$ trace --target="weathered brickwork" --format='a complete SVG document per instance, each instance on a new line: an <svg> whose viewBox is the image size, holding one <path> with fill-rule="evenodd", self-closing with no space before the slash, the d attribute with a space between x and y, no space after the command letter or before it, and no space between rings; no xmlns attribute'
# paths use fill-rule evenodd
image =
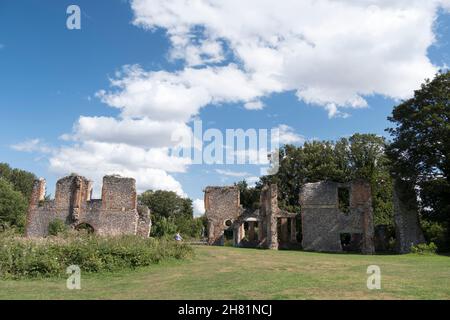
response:
<svg viewBox="0 0 450 320"><path fill-rule="evenodd" d="M138 211L137 201L136 184L134 179L112 175L103 177L102 199L91 199L92 193L92 182L83 177L76 175L70 175L57 181L54 200L44 200L45 190L45 179L40 179L35 182L29 206L26 230L26 235L30 237L42 237L47 235L49 223L57 219L61 220L73 228L85 223L91 226L96 234L110 236L129 234L137 234L148 237L150 232L151 223L149 210L142 208Z"/></svg>
<svg viewBox="0 0 450 320"><path fill-rule="evenodd" d="M224 232L228 229L234 229L237 218L241 215L240 199L240 195L238 187L207 187L205 190L205 206L206 216L208 220L208 244L223 245L225 240Z"/></svg>
<svg viewBox="0 0 450 320"><path fill-rule="evenodd" d="M277 215L279 214L278 202L277 197L277 186L273 185L267 186L266 184L261 191L260 200L260 215L263 227L262 229L263 233L260 246L263 247L273 249L278 249Z"/></svg>
<svg viewBox="0 0 450 320"><path fill-rule="evenodd" d="M259 209L252 211L244 210L240 204L239 191L238 187L207 187L205 190L205 202L206 216L208 220L208 243L212 245L223 245L224 243L226 230L232 233L233 243L236 246L249 247L257 247L273 249L279 249L280 243L284 246L288 246L293 243L296 243L296 226L295 221L296 215L282 210L278 209L277 187L275 184L270 186L266 186L262 189L260 201L261 205ZM281 235L278 234L278 225L281 229ZM289 231L288 223L290 227L290 234Z"/></svg>
<svg viewBox="0 0 450 320"><path fill-rule="evenodd" d="M146 206L142 205L138 205L137 209L139 217L138 222L137 231L137 235L144 237L149 237L152 224L150 216L150 209Z"/></svg>
<svg viewBox="0 0 450 320"><path fill-rule="evenodd" d="M331 252L339 252L343 251L342 242L342 237L345 233L350 235L349 246L354 246L359 247L362 253L369 254L374 253L374 238L373 215L371 189L368 183L360 181L356 181L348 184L343 184L332 182L322 182L305 184L302 189L300 195L300 202L302 213L302 246L304 250ZM349 202L348 213L342 212L339 206L339 201L338 192L339 188L348 189L349 193Z"/></svg>
<svg viewBox="0 0 450 320"><path fill-rule="evenodd" d="M370 184L364 181L356 181L345 183L324 181L305 184L300 193L302 237L300 246L306 250L328 252L359 251L365 254L374 254L376 245L378 251L389 250L389 239L387 226L378 226L375 235L373 219L372 197ZM278 206L277 185L266 185L261 189L260 208L253 211L243 209L240 204L238 187L208 187L205 191L205 205L208 222L208 244L223 245L225 231L231 233L234 246L267 248L271 249L284 248L298 248L297 235L297 215L281 210ZM418 218L418 208L415 192L397 181L395 185L393 197L396 232L397 252L408 253L413 245L425 242ZM347 197L342 198L340 193L343 189Z"/></svg>
<svg viewBox="0 0 450 320"><path fill-rule="evenodd" d="M396 250L400 253L409 253L412 246L422 243L425 243L425 239L419 223L417 198L416 194L412 188L398 180L395 183L393 199L394 205L394 218L396 230Z"/></svg>

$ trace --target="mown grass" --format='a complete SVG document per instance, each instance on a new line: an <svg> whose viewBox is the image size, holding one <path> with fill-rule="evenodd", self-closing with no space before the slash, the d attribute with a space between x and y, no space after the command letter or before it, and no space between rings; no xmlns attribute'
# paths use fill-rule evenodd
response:
<svg viewBox="0 0 450 320"><path fill-rule="evenodd" d="M205 246L195 248L195 257L185 260L169 260L156 265L135 270L112 273L90 274L82 274L81 290L73 291L66 289L65 278L57 278L33 280L14 280L0 281L0 299L450 299L450 257L433 255L429 256L413 255L381 255L369 256L346 254L331 254L294 251L276 251ZM380 266L382 274L382 290L368 290L366 286L367 274L367 267L374 264Z"/></svg>

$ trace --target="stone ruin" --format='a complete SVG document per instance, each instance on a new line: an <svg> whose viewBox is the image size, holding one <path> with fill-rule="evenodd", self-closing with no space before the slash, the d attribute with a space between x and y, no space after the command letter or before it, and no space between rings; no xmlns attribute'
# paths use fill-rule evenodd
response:
<svg viewBox="0 0 450 320"><path fill-rule="evenodd" d="M278 206L278 194L276 185L264 186L260 196L260 208L253 211L243 209L240 203L240 194L238 186L216 187L206 187L205 192L205 213L208 223L208 245L223 245L227 239L235 246L244 247L253 247L273 249L286 248L302 248L306 250L324 252L334 252L353 251L369 254L375 253L375 240L383 241L380 236L375 237L373 217L372 197L370 184L364 181L353 181L349 183L342 183L324 181L315 183L308 183L303 186L299 196L301 215L281 210ZM425 242L419 225L417 215L417 207L411 204L409 200L399 195L398 187L394 195L394 213L397 238L398 252L403 253L409 252L412 245ZM297 222L301 222L301 246L298 237L299 231ZM388 247L385 242L380 247Z"/></svg>
<svg viewBox="0 0 450 320"><path fill-rule="evenodd" d="M419 223L417 212L418 212L417 196L414 190L406 184L399 180L395 180L393 200L394 206L394 217L396 228L396 240L397 252L402 253L409 253L412 246L425 242L425 239Z"/></svg>
<svg viewBox="0 0 450 320"><path fill-rule="evenodd" d="M54 200L45 200L45 193L46 182L43 178L35 181L29 205L26 227L26 237L43 237L48 235L48 228L50 223L58 219L62 221L67 225L75 229L87 227L96 234L104 236L129 235L138 235L149 238L151 225L150 210L144 206L138 206L137 202L136 181L131 178L125 178L115 175L106 176L103 178L102 199L92 199L92 182L81 176L71 175L57 181Z"/></svg>
<svg viewBox="0 0 450 320"><path fill-rule="evenodd" d="M374 247L374 234L372 200L371 189L369 183L359 181L346 184L331 182L322 182L306 184L302 189L300 195L300 203L302 211L302 236L303 234L302 246L304 250L331 252L343 252L343 246L348 246L349 251L359 251L365 254L372 254L375 252Z"/></svg>
<svg viewBox="0 0 450 320"><path fill-rule="evenodd" d="M297 239L296 214L281 210L278 206L277 185L272 185L263 187L260 198L261 205L259 209L254 211L243 209L240 203L240 195L238 186L222 187L207 187L205 190L205 209L208 222L208 244L213 245L224 245L226 238L230 240L234 246L267 248L274 249L281 247L293 247L298 245Z"/></svg>

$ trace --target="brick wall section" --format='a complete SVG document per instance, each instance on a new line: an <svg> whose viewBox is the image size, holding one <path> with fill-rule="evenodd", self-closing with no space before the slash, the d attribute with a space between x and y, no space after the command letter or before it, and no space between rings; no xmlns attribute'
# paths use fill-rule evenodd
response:
<svg viewBox="0 0 450 320"><path fill-rule="evenodd" d="M413 189L404 183L398 180L395 182L393 199L394 205L394 218L396 230L396 249L398 253L409 253L412 246L425 242L424 236L419 223L418 214L418 207L416 194Z"/></svg>
<svg viewBox="0 0 450 320"><path fill-rule="evenodd" d="M361 251L365 254L375 254L374 237L373 211L371 187L369 183L361 180L351 182L350 187L350 216L361 217L359 222L354 221L354 225L351 227L356 230L361 228L362 233L362 244Z"/></svg>
<svg viewBox="0 0 450 320"><path fill-rule="evenodd" d="M84 222L92 226L96 234L108 236L113 236L127 234L149 236L151 223L149 213L143 210L140 217L137 207L137 197L135 180L131 178L124 178L117 176L107 176L103 178L102 199L91 199L92 187L92 182L83 177L76 175L72 175L58 180L55 193L55 200L42 201L42 187L45 191L45 179L35 182L28 210L26 233L27 237L45 237L48 233L48 226L51 221L58 219L63 221L68 225L75 228Z"/></svg>
<svg viewBox="0 0 450 320"><path fill-rule="evenodd" d="M302 232L303 234L302 245L305 250L330 252L342 252L340 233L362 234L362 238L361 251L366 254L370 254L374 253L373 235L373 213L370 184L362 181L356 181L348 184L342 184L334 182L321 182L304 184L300 194L300 202L302 213ZM339 210L338 188L350 188L350 204L349 213L345 214Z"/></svg>
<svg viewBox="0 0 450 320"><path fill-rule="evenodd" d="M341 183L325 181L305 184L300 193L300 198L302 226L302 246L305 250L329 252L342 252L341 234L351 234L355 242L359 243L359 248L363 254L371 254L375 253L372 198L370 185L367 181L358 180L347 183ZM205 192L205 200L206 216L208 220L208 244L223 245L223 231L229 228L225 226L225 221L230 220L234 223L229 227L235 233L235 245L239 246L244 232L242 227L245 221L252 221L249 225L254 226L254 221L258 221L257 246L263 248L276 249L280 247L279 238L284 242L290 241L289 245L295 244L296 240L295 225L295 214L278 209L277 190L277 185L265 186L261 189L260 208L252 212L246 212L240 207L239 196L239 191L237 187L206 187ZM412 245L424 242L423 234L418 221L416 197L413 191L408 193L404 188L396 183L394 194L394 212L398 245L398 252L403 253L409 252ZM345 188L349 189L349 212L345 213L340 211L338 189ZM291 227L291 233L288 240L287 231L289 222ZM281 234L278 236L278 220L281 225Z"/></svg>
<svg viewBox="0 0 450 320"><path fill-rule="evenodd" d="M234 224L230 227L235 231L236 237L238 239L239 227L235 224L242 211L240 204L240 193L238 187L234 186L230 186L228 187L207 187L205 190L205 212L208 222L208 244L213 245L223 245L224 241L224 231L229 228L225 223L227 220L231 220Z"/></svg>
<svg viewBox="0 0 450 320"><path fill-rule="evenodd" d="M288 219L295 218L295 214L289 213L278 208L278 199L277 184L264 186L261 192L260 201L260 208L252 212L243 210L240 205L239 190L237 186L217 187L207 187L205 190L205 203L206 215L208 222L208 243L211 245L223 245L224 241L224 231L228 228L234 232L234 246L241 246L241 241L244 237L244 223L249 221L249 226L254 226L254 222L258 222L258 228L257 239L253 240L253 236L257 236L251 228L252 245L262 248L275 249L279 248L277 227L278 219L282 219L285 222L283 235L285 236L287 241L296 242L295 237L288 237L287 232L287 228ZM232 221L232 225L228 227L224 224L228 220ZM293 224L295 229L295 222Z"/></svg>
<svg viewBox="0 0 450 320"><path fill-rule="evenodd" d="M57 208L63 209L67 208L71 208L77 203L80 207L83 206L82 211L86 204L86 202L90 195L91 191L91 182L87 179L83 177L75 175L71 175L60 179L57 182L55 192L55 204ZM77 181L79 184L79 188L77 191Z"/></svg>
<svg viewBox="0 0 450 320"><path fill-rule="evenodd" d="M105 176L103 179L102 197L103 203L102 201L103 209L106 210L112 209L119 210L129 210L136 209L137 205L137 200L136 183L135 179L131 178L123 178L119 176L110 175L112 176Z"/></svg>
<svg viewBox="0 0 450 320"><path fill-rule="evenodd" d="M48 233L48 225L51 220L53 216L57 216L58 214L56 209L55 200L48 201L44 201L46 183L45 179L40 179L34 181L33 187L30 199L27 217L25 235L29 237L38 236ZM61 220L65 220L65 217L61 217Z"/></svg>
<svg viewBox="0 0 450 320"><path fill-rule="evenodd" d="M152 223L151 222L150 210L147 206L139 205L137 209L138 209L138 216L139 214L137 230L137 235L144 237L149 237Z"/></svg>
<svg viewBox="0 0 450 320"><path fill-rule="evenodd" d="M278 207L278 198L277 186L274 184L264 186L261 191L260 200L261 209L260 207L260 217L262 221L262 225L263 227L262 232L261 247L271 249L278 249L277 217L279 216L280 211Z"/></svg>

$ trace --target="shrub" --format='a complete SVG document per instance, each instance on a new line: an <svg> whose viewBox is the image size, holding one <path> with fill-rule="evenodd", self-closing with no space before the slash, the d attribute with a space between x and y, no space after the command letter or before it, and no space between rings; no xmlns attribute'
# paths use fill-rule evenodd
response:
<svg viewBox="0 0 450 320"><path fill-rule="evenodd" d="M56 238L52 237L36 240L27 239L15 236L10 232L0 233L0 278L14 278L60 276L64 276L68 265L78 265L83 272L104 272L148 266L169 259L183 259L193 255L192 247L184 244L162 239L144 238L132 236L113 237L109 238L90 235L74 235L69 232L65 238Z"/></svg>
<svg viewBox="0 0 450 320"><path fill-rule="evenodd" d="M412 253L421 254L435 254L437 250L437 246L432 242L428 244L420 244L411 247L411 251Z"/></svg>
<svg viewBox="0 0 450 320"><path fill-rule="evenodd" d="M65 223L61 220L59 219L55 219L57 220L54 220L49 223L48 230L49 235L53 236L57 236L58 234L66 232L68 229L68 228Z"/></svg>
<svg viewBox="0 0 450 320"><path fill-rule="evenodd" d="M425 237L427 241L435 243L438 248L438 251L443 252L449 250L449 240L447 236L447 230L446 225L442 223L424 220L421 220L421 226Z"/></svg>
<svg viewBox="0 0 450 320"><path fill-rule="evenodd" d="M204 229L203 222L201 218L182 217L175 220L175 223L177 227L177 231L179 231L183 237L187 239L189 238L198 239L202 238Z"/></svg>
<svg viewBox="0 0 450 320"><path fill-rule="evenodd" d="M151 234L156 237L165 237L169 238L174 236L178 229L177 225L175 223L172 218L169 218L163 217L159 219L152 225L152 227Z"/></svg>

